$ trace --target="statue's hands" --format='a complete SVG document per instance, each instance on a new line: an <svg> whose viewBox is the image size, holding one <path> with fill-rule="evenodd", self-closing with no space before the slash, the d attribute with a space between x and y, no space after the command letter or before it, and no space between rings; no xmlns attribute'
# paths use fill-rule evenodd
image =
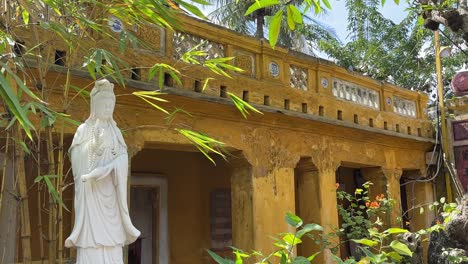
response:
<svg viewBox="0 0 468 264"><path fill-rule="evenodd" d="M95 179L103 175L105 168L101 167L97 167L99 168L96 168L89 173L81 176L81 180L84 182Z"/></svg>

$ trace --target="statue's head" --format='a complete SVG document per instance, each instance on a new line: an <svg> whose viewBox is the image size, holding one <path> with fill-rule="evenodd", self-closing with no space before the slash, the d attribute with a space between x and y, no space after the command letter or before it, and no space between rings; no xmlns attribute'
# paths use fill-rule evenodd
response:
<svg viewBox="0 0 468 264"><path fill-rule="evenodd" d="M115 95L113 91L114 85L105 79L101 79L103 80L96 81L95 85L90 94L91 100L91 108L90 119L94 119L107 120L112 119L112 117L115 105Z"/></svg>

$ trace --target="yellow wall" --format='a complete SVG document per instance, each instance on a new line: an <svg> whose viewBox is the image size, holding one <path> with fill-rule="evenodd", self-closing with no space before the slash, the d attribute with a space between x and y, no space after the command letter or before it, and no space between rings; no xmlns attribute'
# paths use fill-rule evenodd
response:
<svg viewBox="0 0 468 264"><path fill-rule="evenodd" d="M217 188L230 188L230 177L226 163L218 158L216 167L199 153L173 151L150 149L144 149L132 159L132 173L157 174L167 179L168 187L169 258L170 263L204 263L207 256L205 249L211 248L210 231L210 192ZM139 205L131 205L131 207Z"/></svg>

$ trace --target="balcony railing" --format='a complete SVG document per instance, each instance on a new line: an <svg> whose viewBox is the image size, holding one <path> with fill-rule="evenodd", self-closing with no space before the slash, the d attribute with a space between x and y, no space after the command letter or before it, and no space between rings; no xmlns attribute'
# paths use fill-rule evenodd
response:
<svg viewBox="0 0 468 264"><path fill-rule="evenodd" d="M255 39L212 24L184 16L179 16L185 32L174 32L153 26L133 28L133 33L150 44L137 48L132 48L121 57L134 67L149 67L159 62L175 65L182 72L182 85L176 88L201 92L200 85L207 77L215 77L203 92L208 96L218 96L225 97L226 92L232 92L250 103L267 106L274 109L299 112L304 115L320 116L321 120L336 120L353 124L354 127L367 127L396 132L413 136L431 138L433 134L431 124L425 112L428 96L424 94L407 90L354 73L337 66L331 62L279 47L272 49L267 41ZM185 64L179 61L184 53L195 48L204 51L208 54L202 60L223 57L234 57L231 64L244 70L242 73L231 73L233 78L227 78L215 75L207 69L198 66ZM95 44L110 50L118 51L118 46L107 39L102 39ZM147 79L148 70L142 69L137 76L142 80ZM24 32L22 41L28 42L28 34ZM175 85L167 78L166 85ZM60 44L56 44L58 51ZM134 76L129 73L128 78Z"/></svg>

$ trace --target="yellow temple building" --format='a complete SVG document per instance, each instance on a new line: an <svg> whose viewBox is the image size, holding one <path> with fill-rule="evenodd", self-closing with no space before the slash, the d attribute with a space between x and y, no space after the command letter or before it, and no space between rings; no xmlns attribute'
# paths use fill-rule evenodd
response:
<svg viewBox="0 0 468 264"><path fill-rule="evenodd" d="M244 36L221 27L181 15L185 31L172 31L150 26L131 29L152 47L129 48L122 57L134 70L127 72L125 87L115 85L117 100L114 118L124 135L130 158L130 208L132 220L142 232L141 238L128 249L129 263L190 264L212 263L206 249L227 255L231 247L268 252L273 248L272 236L292 229L283 221L287 211L298 215L307 223L318 223L330 232L339 226L336 192L338 182L340 190L353 191L366 181L374 182L371 195L387 193L398 202L387 220L394 226L401 226L401 214L414 204L432 202L436 190L432 183L416 183L414 188L400 188L400 183L413 179L426 177L426 154L434 147L434 134L431 122L426 115L427 95L398 87L348 71L331 62L279 47L272 49L266 41ZM157 63L175 64L181 72L182 86L178 84L166 73L162 98L170 102L161 106L171 110L180 108L191 114L178 114L171 122L167 122L166 115L130 93L137 91L151 91L160 89L156 81L147 82L148 70L142 68ZM180 61L181 55L197 46L209 54L205 58L234 57L233 65L243 69L242 73L231 72L232 78L221 77L198 65L186 64ZM201 132L224 143L228 152L226 159L213 155L215 166L174 128L185 128ZM42 224L35 218L31 219L33 263L41 263L39 225L47 230L46 212L38 212L36 203L45 199L32 187L28 195L31 215L43 214ZM0 219L0 241L7 246L7 259L13 263L21 261L19 226L13 222L4 225L6 219ZM65 44L54 42L47 77L48 83L66 83L63 60L68 60ZM93 79L78 63L72 70L71 82L73 86L92 88ZM71 104L68 113L81 122L89 115L89 102L78 97ZM230 92L257 108L262 114L252 113L245 119L229 98ZM412 231L427 227L433 219L432 211L413 214L409 226ZM63 223L66 236L71 232L74 215L72 210L63 214ZM318 248L311 242L306 242L297 249L299 254L312 254ZM117 44L107 39L100 39L94 46L118 51ZM73 208L73 188L66 188L64 201L68 208ZM76 128L66 126L65 142L68 147ZM320 254L315 263L332 263L329 254ZM50 96L53 104L61 105L60 89ZM21 41L27 44L32 41L32 35L25 31ZM13 202L2 209L14 214L17 210ZM29 60L27 66L37 75L35 60ZM75 258L73 250L64 249L68 260ZM204 90L204 80L215 77ZM34 176L28 176L29 185L33 186ZM35 176L33 167L26 171Z"/></svg>

